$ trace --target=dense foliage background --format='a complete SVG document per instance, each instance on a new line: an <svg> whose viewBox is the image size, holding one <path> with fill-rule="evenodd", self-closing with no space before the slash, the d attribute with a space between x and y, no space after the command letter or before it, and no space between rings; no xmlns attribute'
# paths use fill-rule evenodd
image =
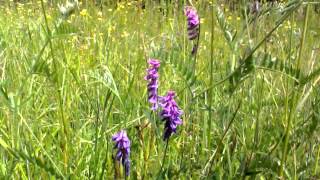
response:
<svg viewBox="0 0 320 180"><path fill-rule="evenodd" d="M125 129L131 142L131 173L128 179L244 179L248 178L265 179L320 179L319 157L320 153L319 135L320 107L320 67L319 63L320 41L319 2L298 0L260 3L257 11L252 10L252 1L112 1L103 0L94 2L90 1L73 2L68 4L64 1L2 1L0 9L0 179L104 179L123 178L123 170L113 159L115 152L111 136L120 130ZM148 58L155 58L161 61L159 72L159 94L164 95L169 89L177 92L176 100L183 111L183 123L169 140L167 153L165 153L166 142L162 141L163 125L157 113L152 113L147 98L147 83L144 79ZM193 43L188 40L186 21L183 11L184 5L194 5L200 16L200 36L198 53L195 57L190 54Z"/></svg>

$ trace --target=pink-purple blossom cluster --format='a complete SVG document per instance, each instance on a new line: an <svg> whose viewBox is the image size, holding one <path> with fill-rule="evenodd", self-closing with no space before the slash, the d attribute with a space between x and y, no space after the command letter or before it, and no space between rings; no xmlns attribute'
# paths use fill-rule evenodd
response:
<svg viewBox="0 0 320 180"><path fill-rule="evenodd" d="M112 141L116 142L115 147L117 150L116 159L117 161L121 161L123 166L124 167L126 176L128 176L130 172L130 158L129 160L130 152L130 141L127 135L126 131L122 130L112 136Z"/></svg>
<svg viewBox="0 0 320 180"><path fill-rule="evenodd" d="M158 108L158 104L160 104L161 108L160 114L161 120L165 122L164 126L164 130L163 139L168 142L169 139L173 133L176 133L178 125L182 125L182 121L181 117L184 112L180 109L175 100L175 96L176 96L174 91L168 91L166 95L162 97L158 95L158 87L159 75L158 71L160 67L160 61L156 59L149 59L148 64L147 75L143 78L148 82L147 86L148 96L148 100L151 105L151 110L155 112ZM114 148L117 149L116 158L117 161L121 162L125 170L125 175L128 176L130 172L130 141L127 135L126 131L122 130L112 136L112 140L115 144ZM195 8L188 6L184 10L186 17L187 15L188 29L188 36L189 40L193 40L197 38L199 39L194 45L192 52L193 55L197 50L199 40L200 26L199 17Z"/></svg>
<svg viewBox="0 0 320 180"><path fill-rule="evenodd" d="M182 124L181 116L183 113L181 109L178 106L175 100L174 101L175 93L174 91L169 91L166 96L160 98L160 104L162 108L162 110L160 113L160 115L163 121L165 121L164 133L163 137L165 141L166 140L174 133L176 133L177 126Z"/></svg>
<svg viewBox="0 0 320 180"><path fill-rule="evenodd" d="M151 109L151 110L155 111L158 107L158 103L160 104L162 109L160 113L160 115L163 121L165 121L164 134L163 138L166 140L174 133L175 133L178 125L182 124L182 121L180 117L182 114L182 112L178 106L174 99L175 95L175 91L169 91L166 96L162 97L158 96L158 77L159 79L158 68L160 67L160 63L158 60L154 59L149 59L148 61L149 67L147 70L147 74L144 78L149 81L148 86L147 84L148 95L148 99L151 104L152 104Z"/></svg>
<svg viewBox="0 0 320 180"><path fill-rule="evenodd" d="M148 61L149 67L147 70L147 75L145 76L145 80L149 81L148 86L147 84L148 94L148 99L149 101L152 105L151 109L155 111L158 107L158 76L159 78L158 70L160 66L160 62L158 60L154 59L149 59Z"/></svg>
<svg viewBox="0 0 320 180"><path fill-rule="evenodd" d="M200 20L199 22L199 17L195 8L191 7L192 6L187 6L184 11L186 16L187 16L187 23L188 27L187 28L188 32L188 36L191 41L199 36L199 26Z"/></svg>

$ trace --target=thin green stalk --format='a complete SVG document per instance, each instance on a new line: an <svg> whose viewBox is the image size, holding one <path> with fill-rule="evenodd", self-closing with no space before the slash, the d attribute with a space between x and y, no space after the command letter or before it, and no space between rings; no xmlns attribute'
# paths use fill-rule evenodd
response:
<svg viewBox="0 0 320 180"><path fill-rule="evenodd" d="M313 175L316 176L317 174L318 166L319 162L320 150L320 145L319 145L317 154L317 158L316 158L314 171Z"/></svg>
<svg viewBox="0 0 320 180"><path fill-rule="evenodd" d="M213 84L213 72L214 54L214 33L215 25L214 21L215 21L214 5L214 1L212 1L211 25L211 32L210 51L210 73L209 86L211 87ZM212 120L212 105L213 89L210 89L208 93L208 104L209 108L208 115L208 120L207 125L208 123L207 140L207 147L210 147L211 139Z"/></svg>
<svg viewBox="0 0 320 180"><path fill-rule="evenodd" d="M198 35L196 41L195 43L194 41L192 52L190 56L190 58L191 60L193 56L192 66L193 78L194 80L196 77L197 59L198 53L199 55L198 51L200 43L200 35L201 29L201 25L199 22L198 29ZM194 133L191 134L196 134L195 129L195 125L194 120L195 120L194 118L190 118L191 129L188 130ZM191 103L189 102L195 100L194 96L191 90L190 93L190 99L188 99L187 103ZM195 146L195 139L196 139L193 135L192 141L190 145L193 147ZM193 110L191 105L190 108L190 114L194 114L195 116L193 117L197 117L196 112L193 113L192 110ZM186 82L186 87L189 87L188 82ZM196 107L196 106L197 105L193 106ZM192 159L190 158L189 158L190 160Z"/></svg>
<svg viewBox="0 0 320 180"><path fill-rule="evenodd" d="M149 143L147 148L146 146L146 150L148 150L148 153L145 152L144 153L145 158L143 162L144 162L143 176L143 179L145 175L146 177L146 171L148 168L148 162L150 155L151 152L153 152L152 149L156 143L157 139L156 136L157 138L159 134L156 115L158 114L158 111L154 112L156 113L152 113L153 123L154 121L154 125L153 127L151 123L151 127L152 127L150 130ZM146 127L149 125L144 126ZM148 154L148 157L146 157L147 155ZM143 126L142 128L144 128Z"/></svg>
<svg viewBox="0 0 320 180"><path fill-rule="evenodd" d="M164 153L161 166L158 176L157 180L158 179L159 179L162 173L166 158L167 151L168 147L169 141L170 138L169 137L166 141L166 144Z"/></svg>
<svg viewBox="0 0 320 180"><path fill-rule="evenodd" d="M304 21L304 25L303 34L300 46L299 54L296 66L296 69L300 68L301 64L301 61L302 53L304 49L304 47L306 35L308 25L309 13L309 9L310 5L308 4L307 4L305 17Z"/></svg>
<svg viewBox="0 0 320 180"><path fill-rule="evenodd" d="M298 99L298 92L296 91L294 91L292 96L293 96L290 106L290 111L289 116L287 120L287 127L285 132L285 136L284 147L282 154L282 158L279 170L279 174L278 174L280 178L283 178L283 171L287 158L289 151L288 153L288 148L289 134L291 130L292 122L291 122L294 118L296 112L296 108L295 107L297 103ZM296 65L296 69L300 68L301 64L301 60L302 54L304 47L305 39L307 30L309 13L309 4L307 4L305 17L304 20L304 25L303 34L300 45L300 49L299 54ZM298 80L300 78L300 74L297 75Z"/></svg>
<svg viewBox="0 0 320 180"><path fill-rule="evenodd" d="M109 117L111 112L114 100L114 96L112 96L112 98L110 102L109 101L109 105L108 109L107 107L109 96L111 96L111 92L106 96L105 100L104 105L102 116L106 118L102 120L108 121L107 122L102 125L102 132L105 132L106 127L109 123L108 122ZM99 179L102 180L104 175L104 171L108 168L108 164L107 162L109 155L108 151L109 149L109 144L107 140L107 142L106 153L104 161L102 164L102 171ZM104 133L102 133L101 135L103 138Z"/></svg>
<svg viewBox="0 0 320 180"><path fill-rule="evenodd" d="M215 153L212 154L208 160L203 170L202 171L202 175L205 177L207 177L211 169L212 169L213 163L217 157L218 153L219 155L220 153L222 149L221 149L224 144L223 145L223 141L227 133L230 129L231 125L232 125L239 110L241 106L242 102L240 102L237 107L236 110L233 115L232 118L228 124L222 136L221 137L216 149Z"/></svg>
<svg viewBox="0 0 320 180"><path fill-rule="evenodd" d="M51 39L52 37L52 33L49 27L45 9L44 5L43 0L41 0L41 7L44 18L47 31L47 37L49 41L49 45L50 49L51 57L53 61L54 71L54 77L55 85L57 90L56 92L58 96L59 103L59 107L60 113L62 120L61 125L62 123L64 138L64 151L63 149L64 157L64 165L65 171L67 174L68 168L68 132L67 123L64 114L64 110L62 96L61 97L62 92L60 89L60 87L58 85L59 81L58 76L58 71L57 64L54 53L53 46Z"/></svg>
<svg viewBox="0 0 320 180"><path fill-rule="evenodd" d="M99 135L99 130L102 130L98 127L100 127L99 123L100 117L100 103L98 99L97 102L97 108L95 122L95 130L94 147L94 157L93 159L95 160L94 165L94 167L96 167L99 161L100 157L100 155L98 151L98 146L99 140L98 133ZM94 171L93 175L94 177L95 180L96 178L97 172L97 168L94 168L92 171L91 168L89 168L89 177L91 177L91 172Z"/></svg>

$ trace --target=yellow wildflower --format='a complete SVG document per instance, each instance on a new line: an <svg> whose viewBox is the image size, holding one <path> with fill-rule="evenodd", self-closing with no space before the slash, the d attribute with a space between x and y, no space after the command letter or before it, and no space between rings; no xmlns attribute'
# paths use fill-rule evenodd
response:
<svg viewBox="0 0 320 180"><path fill-rule="evenodd" d="M100 10L97 15L98 15L99 18L103 17L102 16L102 12Z"/></svg>
<svg viewBox="0 0 320 180"><path fill-rule="evenodd" d="M204 50L208 49L207 48L205 45L201 48Z"/></svg>
<svg viewBox="0 0 320 180"><path fill-rule="evenodd" d="M200 18L200 24L202 24L206 21L205 20L204 18Z"/></svg>
<svg viewBox="0 0 320 180"><path fill-rule="evenodd" d="M78 37L77 36L73 36L72 39L73 42L77 42L78 41Z"/></svg>
<svg viewBox="0 0 320 180"><path fill-rule="evenodd" d="M296 22L293 22L293 28L296 28L297 26Z"/></svg>
<svg viewBox="0 0 320 180"><path fill-rule="evenodd" d="M88 14L88 13L86 9L83 9L80 13L81 16L87 16Z"/></svg>
<svg viewBox="0 0 320 180"><path fill-rule="evenodd" d="M121 36L122 37L126 38L127 37L129 36L129 32L128 34L125 30Z"/></svg>

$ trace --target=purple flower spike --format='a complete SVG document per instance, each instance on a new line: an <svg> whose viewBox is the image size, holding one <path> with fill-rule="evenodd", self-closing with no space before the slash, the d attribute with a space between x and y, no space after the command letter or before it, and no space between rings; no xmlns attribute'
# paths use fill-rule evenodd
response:
<svg viewBox="0 0 320 180"><path fill-rule="evenodd" d="M158 108L158 76L159 78L158 70L160 66L160 62L158 60L154 59L150 59L149 58L148 63L150 66L147 70L147 75L145 76L145 80L149 81L148 86L148 99L149 101L152 105L151 109L154 111Z"/></svg>
<svg viewBox="0 0 320 180"><path fill-rule="evenodd" d="M188 34L189 40L192 40L198 37L199 35L199 17L196 10L192 7L190 6L186 6L184 10L184 12L187 17L188 30Z"/></svg>
<svg viewBox="0 0 320 180"><path fill-rule="evenodd" d="M121 131L112 136L112 141L116 142L115 143L115 147L114 148L118 149L116 156L116 160L120 161L121 159L122 164L124 167L126 176L129 176L130 172L130 162L129 158L130 154L130 141L127 135L126 131L122 130Z"/></svg>
<svg viewBox="0 0 320 180"><path fill-rule="evenodd" d="M182 121L180 117L183 113L181 109L178 106L174 99L175 95L175 92L173 91L169 91L166 96L160 98L160 105L162 106L162 110L160 114L161 117L164 122L165 120L164 133L164 140L168 140L170 136L174 133L176 133L177 126L182 124Z"/></svg>

